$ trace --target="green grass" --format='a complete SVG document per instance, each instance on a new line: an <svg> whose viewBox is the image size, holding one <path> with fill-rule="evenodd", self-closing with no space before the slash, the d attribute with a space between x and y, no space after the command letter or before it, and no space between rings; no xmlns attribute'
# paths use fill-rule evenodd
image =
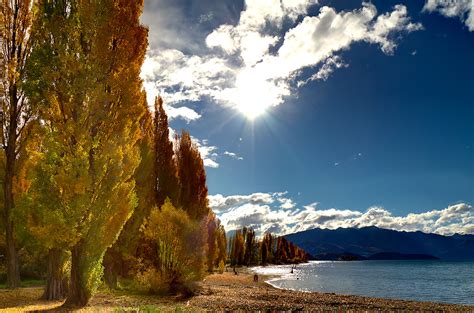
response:
<svg viewBox="0 0 474 313"><path fill-rule="evenodd" d="M43 280L25 280L21 282L21 287L25 288L26 287L36 287L45 285L45 281ZM6 289L6 282L2 282L1 284L0 282L0 289Z"/></svg>

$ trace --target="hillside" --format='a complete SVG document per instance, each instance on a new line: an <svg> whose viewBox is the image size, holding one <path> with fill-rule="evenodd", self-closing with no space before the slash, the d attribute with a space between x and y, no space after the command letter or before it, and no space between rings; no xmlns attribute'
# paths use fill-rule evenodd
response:
<svg viewBox="0 0 474 313"><path fill-rule="evenodd" d="M302 248L312 255L315 259L337 259L338 256L345 255L350 255L359 256L355 259L373 259L373 255L378 255L378 259L384 255L389 259L395 254L400 260L400 254L405 255L425 255L422 259L426 259L428 255L443 260L461 261L462 260L474 260L474 236L470 235L462 235L444 236L436 234L429 234L418 231L416 232L407 232L383 229L375 227L365 227L363 228L341 228L333 230L325 229L314 229L287 235L286 238Z"/></svg>

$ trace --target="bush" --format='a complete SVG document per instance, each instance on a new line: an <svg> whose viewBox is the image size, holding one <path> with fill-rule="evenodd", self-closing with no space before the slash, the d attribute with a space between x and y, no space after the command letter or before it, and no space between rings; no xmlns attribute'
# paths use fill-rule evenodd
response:
<svg viewBox="0 0 474 313"><path fill-rule="evenodd" d="M174 207L168 198L160 211L154 209L142 228L145 238L153 242L158 259L155 263L141 270L139 275L137 275L137 280L143 285L148 287L150 291L157 293L167 292L172 293L179 293L187 295L195 290L193 282L199 281L204 275L206 268L206 242L207 240L206 221L201 222L192 220L185 211Z"/></svg>
<svg viewBox="0 0 474 313"><path fill-rule="evenodd" d="M220 260L218 268L220 274L224 274L223 273L225 269L225 265L224 260Z"/></svg>

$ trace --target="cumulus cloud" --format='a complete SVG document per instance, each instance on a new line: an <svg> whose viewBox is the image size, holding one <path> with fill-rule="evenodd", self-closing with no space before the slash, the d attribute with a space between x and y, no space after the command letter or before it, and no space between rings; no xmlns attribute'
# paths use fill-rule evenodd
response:
<svg viewBox="0 0 474 313"><path fill-rule="evenodd" d="M410 22L406 6L396 5L391 12L378 14L376 7L370 3L363 3L360 9L338 12L333 8L327 6L321 7L318 14L314 16L307 16L307 10L318 2L313 0L246 0L244 9L237 24L233 25L228 24L220 25L208 34L205 40L205 52L200 55L187 54L178 49L151 50L148 54L142 72L146 90L151 94L158 93L171 105L188 101L199 101L205 98L210 99L217 103L233 107L251 116L257 115L267 108L281 104L294 88L311 80L326 79L335 69L345 66L338 54L347 49L355 42L365 42L378 45L385 54L392 54L397 44L395 40L400 34L420 30L422 24ZM309 68L315 72L308 78L301 77L302 70Z"/></svg>
<svg viewBox="0 0 474 313"><path fill-rule="evenodd" d="M240 195L224 196L220 194L214 195L209 196L209 204L216 213L226 211L234 207L238 207L248 203L254 205L260 205L273 203L275 194L273 193L254 193L250 195Z"/></svg>
<svg viewBox="0 0 474 313"><path fill-rule="evenodd" d="M455 1L439 0L427 0L423 9L424 12L437 12L446 17L454 18L458 18L468 27L469 31L474 31L474 1L470 0L459 0Z"/></svg>
<svg viewBox="0 0 474 313"><path fill-rule="evenodd" d="M318 209L318 203L314 203L298 208L294 202L287 197L287 193L279 192L275 193L256 193L248 195L223 196L219 195L209 196L210 205L220 218L227 230L237 229L246 226L253 227L259 235L269 231L282 235L315 228L323 228L334 229L338 228L376 226L382 228L404 231L419 231L449 235L456 233L467 234L474 234L474 210L471 205L464 203L451 205L444 209L430 211L422 213L411 213L405 216L395 216L387 210L381 207L370 207L364 212L353 210L345 210L333 208L327 209Z"/></svg>
<svg viewBox="0 0 474 313"><path fill-rule="evenodd" d="M196 138L192 137L192 140L197 146L205 167L213 168L217 168L219 167L219 163L217 163L217 159L219 156L218 152L217 154L218 148L215 146L209 145L209 144L207 140L200 140Z"/></svg>
<svg viewBox="0 0 474 313"><path fill-rule="evenodd" d="M235 153L227 151L221 153L218 147L210 144L207 139L199 139L195 137L191 136L191 140L197 147L203 161L205 167L212 168L219 168L220 164L219 163L219 159L223 156L229 156L235 159L239 160L243 160L243 158L239 156ZM169 137L172 142L174 142L175 134L176 134L175 129L169 128Z"/></svg>
<svg viewBox="0 0 474 313"><path fill-rule="evenodd" d="M240 156L233 152L226 151L225 150L223 154L237 160L243 160L243 157Z"/></svg>

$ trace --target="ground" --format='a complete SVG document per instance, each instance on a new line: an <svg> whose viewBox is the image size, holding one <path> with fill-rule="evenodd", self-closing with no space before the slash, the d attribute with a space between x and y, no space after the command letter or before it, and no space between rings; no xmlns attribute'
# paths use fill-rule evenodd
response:
<svg viewBox="0 0 474 313"><path fill-rule="evenodd" d="M243 271L236 275L232 273L214 274L207 277L203 282L199 294L189 299L182 299L175 297L160 297L148 295L130 294L123 291L114 291L100 290L87 307L76 311L81 312L187 312L214 311L289 311L337 311L368 311L419 311L470 312L474 311L474 306L465 306L424 302L393 300L354 296L348 296L325 293L314 293L290 291L277 289L262 281L264 277L260 277L259 282L254 282L251 274ZM41 287L29 287L12 291L8 290L0 290L0 312L16 312L46 310L61 311L61 301L50 302L38 300L42 292Z"/></svg>

